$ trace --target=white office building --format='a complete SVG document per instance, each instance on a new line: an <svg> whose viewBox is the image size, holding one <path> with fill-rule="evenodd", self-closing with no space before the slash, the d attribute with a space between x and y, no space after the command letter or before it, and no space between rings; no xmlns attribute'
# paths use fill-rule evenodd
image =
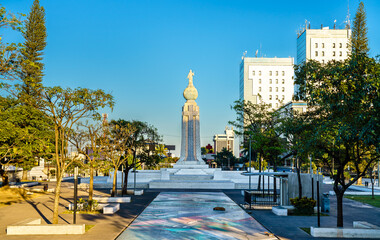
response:
<svg viewBox="0 0 380 240"><path fill-rule="evenodd" d="M233 128L232 126L230 129L227 127L226 126L224 133L225 134L220 134L214 135L213 139L214 143L214 149L215 153L219 153L220 152L225 148L229 151L230 151L237 157L235 153L234 145L235 135Z"/></svg>
<svg viewBox="0 0 380 240"><path fill-rule="evenodd" d="M351 33L351 29L348 28L344 29L331 29L328 27L323 27L320 29L304 29L298 33L297 40L297 65L308 60L314 60L318 61L322 63L326 63L331 60L339 60L337 61L345 60L349 55L350 48L349 44L349 40ZM299 86L295 85L295 92L298 92L298 87Z"/></svg>
<svg viewBox="0 0 380 240"><path fill-rule="evenodd" d="M253 58L243 57L240 67L240 99L250 101L255 104L262 102L264 102L271 105L273 109L277 109L284 104L292 100L294 89L293 85L294 81L294 68L293 70L294 59L289 57L290 58Z"/></svg>

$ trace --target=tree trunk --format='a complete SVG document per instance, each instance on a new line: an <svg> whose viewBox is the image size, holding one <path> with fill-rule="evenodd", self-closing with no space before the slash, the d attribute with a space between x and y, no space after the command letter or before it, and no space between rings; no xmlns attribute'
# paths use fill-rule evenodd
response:
<svg viewBox="0 0 380 240"><path fill-rule="evenodd" d="M56 174L60 176L58 177L57 178L57 182L55 192L54 204L53 213L53 224L58 224L58 212L60 196L60 192L62 180L61 176L64 174Z"/></svg>
<svg viewBox="0 0 380 240"><path fill-rule="evenodd" d="M302 185L300 171L299 161L297 157L296 163L296 167L298 182L299 197L301 200L302 196Z"/></svg>
<svg viewBox="0 0 380 240"><path fill-rule="evenodd" d="M337 227L343 227L343 198L344 192L342 193L339 191L335 191L336 195L337 203Z"/></svg>
<svg viewBox="0 0 380 240"><path fill-rule="evenodd" d="M274 178L274 184L273 182L274 187L274 191L273 194L274 192L273 201L276 202L277 202L277 180L278 179ZM273 171L275 172L277 171L277 167L275 162L274 161L273 167Z"/></svg>
<svg viewBox="0 0 380 240"><path fill-rule="evenodd" d="M3 188L4 186L8 186L9 184L9 179L8 175L6 171L1 169L0 172L1 170L2 184Z"/></svg>
<svg viewBox="0 0 380 240"><path fill-rule="evenodd" d="M22 179L23 180L27 180L27 175L28 171L27 170L23 170Z"/></svg>
<svg viewBox="0 0 380 240"><path fill-rule="evenodd" d="M128 184L127 186L128 182L128 178L129 170L131 170L127 168L125 169L124 170L124 183L122 191L123 194L127 194Z"/></svg>
<svg viewBox="0 0 380 240"><path fill-rule="evenodd" d="M114 169L113 185L111 197L115 197L117 195L116 191L117 187L116 189L117 179L117 168Z"/></svg>
<svg viewBox="0 0 380 240"><path fill-rule="evenodd" d="M257 176L259 177L258 180L258 186L257 190L261 190L261 185L260 187L261 183L261 175ZM260 158L255 157L257 158L254 159L258 160L257 159L259 160L259 173L261 173L261 155ZM256 157L256 154L255 155Z"/></svg>
<svg viewBox="0 0 380 240"><path fill-rule="evenodd" d="M93 198L93 190L94 174L94 170L92 164L90 167L90 175L89 190L89 200L92 200Z"/></svg>
<svg viewBox="0 0 380 240"><path fill-rule="evenodd" d="M374 184L372 172L371 170L370 175L371 182L372 194L372 199L376 199L374 197Z"/></svg>

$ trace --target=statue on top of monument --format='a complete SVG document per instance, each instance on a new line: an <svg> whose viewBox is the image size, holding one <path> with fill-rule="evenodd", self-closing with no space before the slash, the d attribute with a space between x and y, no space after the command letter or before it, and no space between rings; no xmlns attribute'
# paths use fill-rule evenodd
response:
<svg viewBox="0 0 380 240"><path fill-rule="evenodd" d="M189 100L192 101L196 99L197 99L198 95L198 91L197 90L194 86L193 84L193 80L194 72L193 73L191 69L187 77L189 79L189 83L186 89L184 90L183 95L185 99L189 101Z"/></svg>

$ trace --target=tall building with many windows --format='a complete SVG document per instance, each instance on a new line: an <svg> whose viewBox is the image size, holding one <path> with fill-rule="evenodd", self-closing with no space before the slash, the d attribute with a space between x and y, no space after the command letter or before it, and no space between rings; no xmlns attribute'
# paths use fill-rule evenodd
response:
<svg viewBox="0 0 380 240"><path fill-rule="evenodd" d="M293 85L294 81L294 71L293 66L294 62L294 58L253 58L243 57L240 67L240 99L250 101L255 104L257 103L264 102L271 105L275 109L279 108L282 105L292 100L294 89Z"/></svg>
<svg viewBox="0 0 380 240"><path fill-rule="evenodd" d="M349 39L351 34L351 30L348 26L346 29L331 29L328 27L323 27L320 29L310 29L310 26L309 29L304 29L298 33L297 40L297 64L301 64L301 63L311 59L318 61L322 63L326 63L331 60L345 60L349 55L350 48L349 43ZM296 84L293 91L298 92L298 86Z"/></svg>

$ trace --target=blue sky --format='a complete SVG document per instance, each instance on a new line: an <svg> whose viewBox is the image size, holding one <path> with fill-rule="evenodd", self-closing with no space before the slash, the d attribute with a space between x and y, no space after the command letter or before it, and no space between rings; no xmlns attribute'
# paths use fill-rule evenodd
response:
<svg viewBox="0 0 380 240"><path fill-rule="evenodd" d="M343 27L347 12L347 0L290 1L276 0L271 1L215 0L196 0L192 1L178 0L164 0L156 1L138 0L134 1L120 0L40 0L41 5L46 8L48 43L45 53L46 74L44 80L45 85L60 85L66 87L85 87L95 89L102 89L113 94L116 102L113 112L108 114L111 119L133 119L145 121L157 127L166 144L175 144L178 156L180 145L181 108L185 101L182 94L188 83L186 78L190 68L195 72L194 84L200 94L197 100L200 110L202 146L212 142L212 135L223 132L229 120L234 120L235 114L230 108L233 102L238 99L239 66L243 52L248 50L248 56L254 56L256 49L261 49L260 56L275 57L296 57L296 32L306 20L311 21L311 28L318 28L322 25L332 27L336 18L338 27ZM369 41L372 55L380 54L380 0L366 0L365 5L369 30ZM28 13L33 0L1 0L1 4L12 12ZM0 33L5 41L23 41L19 35L3 29ZM353 19L359 0L349 0L350 12Z"/></svg>

